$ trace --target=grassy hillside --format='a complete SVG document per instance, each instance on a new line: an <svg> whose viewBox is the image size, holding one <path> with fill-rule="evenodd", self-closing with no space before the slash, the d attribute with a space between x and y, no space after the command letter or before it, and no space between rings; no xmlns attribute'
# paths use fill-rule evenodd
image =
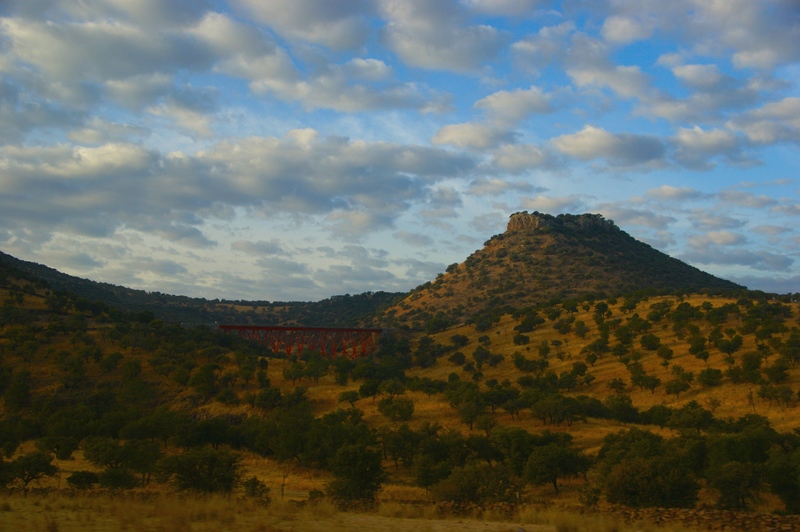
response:
<svg viewBox="0 0 800 532"><path fill-rule="evenodd" d="M28 278L35 281L40 288L48 288L55 292L68 292L86 301L127 312L149 313L161 320L176 323L212 325L216 323L284 325L295 324L353 327L369 321L378 310L392 303L401 294L378 291L360 294L335 296L318 302L287 302L211 300L136 290L107 283L102 283L68 275L43 265L21 260L0 252L0 278L14 277L20 279Z"/></svg>
<svg viewBox="0 0 800 532"><path fill-rule="evenodd" d="M591 459L599 456L610 436L636 426L670 440L683 434L709 443L736 436L735 420L753 414L765 417L774 433L790 435L798 426L796 414L800 384L800 310L796 301L753 293L735 299L697 295L574 300L501 314L488 323L465 324L429 335L385 334L375 360L327 362L310 354L284 361L263 348L208 329L171 326L142 313L124 313L51 292L35 279L7 276L1 292L0 386L4 464L12 464L39 449L52 457L64 480L79 470L107 474L110 466L86 458L86 449L103 442L156 442L162 460L207 448L238 455L241 479L254 477L277 494L299 497L328 489L336 477L336 455L347 446L379 451L386 475L379 497L384 501L458 497L446 481L486 466L511 468L512 455L501 443L509 427L519 427L542 445L555 438ZM558 498L551 485L524 484L525 501L548 500L576 506L585 488L599 486L601 461L588 469L587 479L569 474L558 480ZM135 478L151 477L146 489L175 490L175 477L158 478L157 467L143 472L130 465ZM707 475L698 475L700 504L715 504L721 495ZM758 508L780 509L783 503L764 480ZM30 484L53 485L58 481L45 477ZM294 448L281 438L297 433ZM688 414L702 412L701 421L687 419ZM787 453L796 447L785 435ZM445 458L436 458L436 448L445 449ZM410 449L397 442L417 442Z"/></svg>
<svg viewBox="0 0 800 532"><path fill-rule="evenodd" d="M404 299L380 314L382 320L395 326L434 330L460 323L492 319L497 313L548 302L580 298L585 296L608 297L642 291L653 294L690 293L704 290L716 293L739 291L743 287L713 276L666 255L635 239L599 215L560 215L556 217L539 213L529 214L524 212L511 215L506 232L494 236L462 263L452 265L434 281L421 285Z"/></svg>

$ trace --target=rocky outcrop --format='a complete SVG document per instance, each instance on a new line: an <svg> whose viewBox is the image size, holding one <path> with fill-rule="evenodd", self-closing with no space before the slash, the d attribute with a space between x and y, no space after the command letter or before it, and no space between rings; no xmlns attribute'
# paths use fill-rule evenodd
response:
<svg viewBox="0 0 800 532"><path fill-rule="evenodd" d="M582 214L578 215L566 214L555 216L537 212L529 213L523 211L511 215L507 228L507 232L521 232L558 229L585 230L598 230L606 232L619 231L618 227L610 220L606 220L601 214Z"/></svg>

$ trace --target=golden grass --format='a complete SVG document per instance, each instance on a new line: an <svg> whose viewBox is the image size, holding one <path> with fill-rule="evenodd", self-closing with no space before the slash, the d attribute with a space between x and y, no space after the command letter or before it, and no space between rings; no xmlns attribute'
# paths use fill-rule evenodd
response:
<svg viewBox="0 0 800 532"><path fill-rule="evenodd" d="M514 532L521 527L528 532L614 531L618 532L656 530L677 532L685 529L676 526L660 527L644 524L627 525L613 516L582 514L578 512L554 508L524 507L511 517L485 511L481 517L442 515L432 504L383 503L373 511L343 512L325 500L314 505L275 501L268 505L236 497L180 495L153 492L145 495L135 493L117 497L106 494L0 494L0 530L61 532L84 531L166 531L173 532L234 530L267 532L297 530L314 532L341 531L437 531Z"/></svg>

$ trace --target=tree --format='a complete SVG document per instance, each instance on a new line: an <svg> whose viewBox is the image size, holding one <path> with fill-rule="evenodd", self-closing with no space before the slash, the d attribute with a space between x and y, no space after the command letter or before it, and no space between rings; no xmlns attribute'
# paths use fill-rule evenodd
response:
<svg viewBox="0 0 800 532"><path fill-rule="evenodd" d="M241 459L238 454L225 450L214 450L210 446L186 451L179 455L169 457L165 460L164 469L167 479L171 478L179 490L192 490L207 493L217 492L230 493L240 480Z"/></svg>
<svg viewBox="0 0 800 532"><path fill-rule="evenodd" d="M23 487L27 487L30 482L39 480L47 476L53 476L57 473L58 469L52 462L53 458L50 454L39 451L35 451L18 457L11 463L11 469L13 476L22 482Z"/></svg>
<svg viewBox="0 0 800 532"><path fill-rule="evenodd" d="M382 458L380 452L364 444L344 445L339 449L330 462L330 469L334 476L334 480L328 485L328 492L335 500L344 501L360 500L365 501L373 501L386 478L386 474L382 466Z"/></svg>
<svg viewBox="0 0 800 532"><path fill-rule="evenodd" d="M762 483L763 471L759 465L751 463L742 463L735 460L722 465L718 470L712 472L710 476L710 484L720 492L720 497L717 503L721 508L742 510L747 509L759 500L759 495Z"/></svg>
<svg viewBox="0 0 800 532"><path fill-rule="evenodd" d="M402 397L394 398L389 397L381 400L378 405L378 409L381 414L393 421L407 421L411 419L414 411L414 402L409 398Z"/></svg>
<svg viewBox="0 0 800 532"><path fill-rule="evenodd" d="M361 398L358 392L354 390L350 391L346 391L339 394L338 401L339 403L346 402L350 403L351 407L354 407L355 402L356 402Z"/></svg>
<svg viewBox="0 0 800 532"><path fill-rule="evenodd" d="M640 339L640 343L642 348L650 351L657 351L661 343L660 338L653 334L644 334Z"/></svg>
<svg viewBox="0 0 800 532"><path fill-rule="evenodd" d="M558 485L558 479L585 473L589 465L589 459L582 452L563 442L557 442L534 448L526 464L524 477L527 483L538 485L552 483L556 496L559 492Z"/></svg>
<svg viewBox="0 0 800 532"><path fill-rule="evenodd" d="M711 387L716 386L720 384L723 376L723 372L721 370L713 368L706 368L698 373L697 381L702 385L707 387Z"/></svg>

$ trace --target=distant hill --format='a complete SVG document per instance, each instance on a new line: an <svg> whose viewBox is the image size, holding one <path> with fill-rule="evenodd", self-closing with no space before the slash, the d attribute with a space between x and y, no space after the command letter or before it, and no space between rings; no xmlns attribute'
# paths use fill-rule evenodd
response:
<svg viewBox="0 0 800 532"><path fill-rule="evenodd" d="M379 309L392 303L402 293L370 292L354 295L339 295L317 302L286 302L211 300L137 290L107 283L97 282L65 274L47 266L18 259L0 251L0 276L22 278L33 283L47 286L56 291L68 292L86 300L99 302L128 312L151 312L155 317L168 322L205 324L229 323L281 325L298 324L310 326L349 327L371 322L372 317Z"/></svg>
<svg viewBox="0 0 800 532"><path fill-rule="evenodd" d="M591 296L601 298L641 291L653 293L697 292L702 290L721 291L739 291L745 287L716 277L669 256L635 239L599 214L555 215L522 212L511 215L506 232L494 236L462 263L449 266L446 273L414 290L404 299L384 312L382 318L387 323L422 325L436 319L443 324L457 324L482 313L541 304L551 300L561 300Z"/></svg>

